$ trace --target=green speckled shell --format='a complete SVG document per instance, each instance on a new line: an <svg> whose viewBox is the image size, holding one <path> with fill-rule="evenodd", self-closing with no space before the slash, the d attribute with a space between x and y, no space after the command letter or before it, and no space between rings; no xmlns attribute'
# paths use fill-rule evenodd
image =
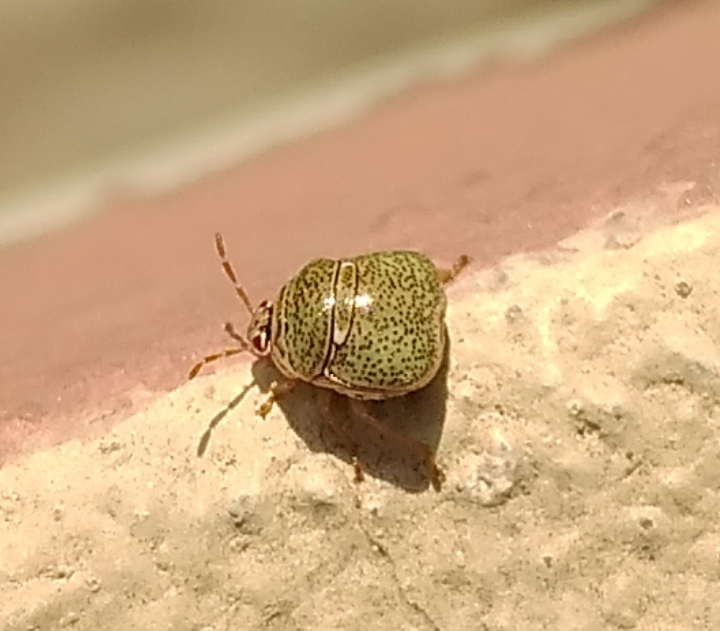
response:
<svg viewBox="0 0 720 631"><path fill-rule="evenodd" d="M311 262L282 288L273 313L273 361L287 377L301 379L359 399L382 399L402 395L423 387L434 377L442 361L445 343L444 326L446 299L433 262L422 254L406 251L390 251L369 254L342 261L322 259Z"/></svg>
<svg viewBox="0 0 720 631"><path fill-rule="evenodd" d="M333 295L333 282L335 273L336 261L329 259L318 259L309 263L281 289L273 310L272 343L272 358L277 367L289 377L309 380L320 375L325 364L330 338L332 318L332 303L327 299Z"/></svg>

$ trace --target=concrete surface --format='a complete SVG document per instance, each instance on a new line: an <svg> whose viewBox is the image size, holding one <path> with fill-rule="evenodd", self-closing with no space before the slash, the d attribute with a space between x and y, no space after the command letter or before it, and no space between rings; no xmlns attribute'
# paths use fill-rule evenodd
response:
<svg viewBox="0 0 720 631"><path fill-rule="evenodd" d="M156 199L118 199L112 210L81 226L0 253L0 381L2 385L0 499L0 616L8 628L230 628L605 629L715 629L720 623L717 594L718 558L718 352L720 228L717 202L720 136L719 3L686 3L582 43L529 67L500 67L471 79L423 88L387 104L354 125L266 155L249 164ZM318 424L312 393L301 391L262 422L253 415L253 392L215 429L205 458L197 459L196 447L212 416L251 379L247 362L232 362L186 386L185 372L195 359L225 342L219 325L240 312L212 250L212 233L223 231L233 260L252 297L268 296L311 256L347 254L378 247L411 246L445 262L466 251L476 263L450 291L451 350L446 395L421 401L431 424L416 422L412 400L383 411L409 430L440 438L440 460L449 478L441 494L428 489L417 463L375 437L362 434L367 482L356 488L345 451ZM264 384L270 376L258 366L254 375Z"/></svg>

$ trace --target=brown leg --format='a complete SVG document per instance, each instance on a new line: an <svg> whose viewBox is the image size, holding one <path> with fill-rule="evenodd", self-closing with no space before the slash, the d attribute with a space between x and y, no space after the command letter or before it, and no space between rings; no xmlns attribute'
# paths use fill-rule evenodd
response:
<svg viewBox="0 0 720 631"><path fill-rule="evenodd" d="M213 362L219 359L236 355L249 350L249 348L246 343L242 347L227 349L207 356L193 366L189 372L188 379L193 379L206 364Z"/></svg>
<svg viewBox="0 0 720 631"><path fill-rule="evenodd" d="M450 269L437 268L437 274L438 278L443 285L448 284L454 280L471 261L471 260L468 256L463 254L457 260Z"/></svg>
<svg viewBox="0 0 720 631"><path fill-rule="evenodd" d="M331 410L332 394L330 391L321 388L317 388L316 393L316 398L322 416L324 421L333 428L346 444L346 446L350 452L355 475L353 480L357 483L364 481L364 474L359 460L357 456L357 445L348 434L346 430L338 423L333 415Z"/></svg>
<svg viewBox="0 0 720 631"><path fill-rule="evenodd" d="M269 392L264 402L261 403L257 410L257 414L264 419L271 410L274 404L279 398L288 393L294 388L296 382L291 380L287 380L282 382L273 382L270 387Z"/></svg>
<svg viewBox="0 0 720 631"><path fill-rule="evenodd" d="M390 428L384 423L380 421L373 416L368 411L364 402L356 399L350 399L351 408L356 415L366 423L395 442L416 453L422 460L426 468L429 477L435 490L439 491L445 478L444 474L435 461L435 453L430 447L421 442L406 436Z"/></svg>

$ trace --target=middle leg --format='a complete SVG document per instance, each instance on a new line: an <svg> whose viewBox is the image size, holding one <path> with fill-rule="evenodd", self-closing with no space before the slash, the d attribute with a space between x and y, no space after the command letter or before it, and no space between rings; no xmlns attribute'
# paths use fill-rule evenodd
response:
<svg viewBox="0 0 720 631"><path fill-rule="evenodd" d="M367 410L366 403L360 400L354 399L350 399L350 406L354 413L362 420L380 433L388 437L396 443L417 454L422 460L434 489L439 491L445 478L444 474L436 463L434 450L424 443L409 437L389 427L384 423L376 418Z"/></svg>

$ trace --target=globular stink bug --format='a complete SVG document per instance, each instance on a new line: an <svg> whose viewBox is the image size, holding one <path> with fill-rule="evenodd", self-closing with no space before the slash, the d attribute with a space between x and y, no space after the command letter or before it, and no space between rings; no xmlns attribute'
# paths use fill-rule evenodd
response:
<svg viewBox="0 0 720 631"><path fill-rule="evenodd" d="M425 444L394 431L369 413L363 402L383 400L408 394L426 386L437 374L444 357L446 341L445 314L447 302L443 286L453 280L469 262L468 256L461 256L451 269L440 269L425 255L410 251L382 251L340 260L322 258L311 261L282 286L274 302L264 301L254 308L229 262L221 234L216 234L216 247L225 272L251 317L246 336L239 335L229 323L224 328L239 345L207 356L192 367L188 378L193 379L206 363L248 351L259 357L269 357L285 380L272 384L267 398L257 412L265 417L276 400L300 381L347 396L355 415L421 456L435 489L439 488L443 475L436 463L434 451ZM362 479L362 471L355 457L356 479Z"/></svg>

